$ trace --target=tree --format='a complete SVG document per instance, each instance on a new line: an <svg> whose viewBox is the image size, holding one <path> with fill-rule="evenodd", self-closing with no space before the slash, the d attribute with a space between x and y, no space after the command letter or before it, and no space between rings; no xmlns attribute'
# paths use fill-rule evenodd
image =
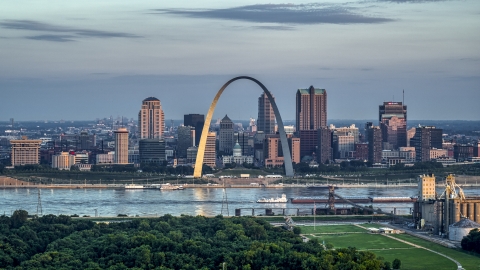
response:
<svg viewBox="0 0 480 270"><path fill-rule="evenodd" d="M27 220L28 216L28 212L24 210L15 210L11 218L11 226L14 228L18 228L22 226Z"/></svg>
<svg viewBox="0 0 480 270"><path fill-rule="evenodd" d="M400 269L401 267L401 261L397 258L395 258L392 263L393 270L394 269Z"/></svg>
<svg viewBox="0 0 480 270"><path fill-rule="evenodd" d="M461 245L463 249L469 251L473 251L477 253L480 253L480 231L478 228L471 230L468 235L463 238L461 242Z"/></svg>

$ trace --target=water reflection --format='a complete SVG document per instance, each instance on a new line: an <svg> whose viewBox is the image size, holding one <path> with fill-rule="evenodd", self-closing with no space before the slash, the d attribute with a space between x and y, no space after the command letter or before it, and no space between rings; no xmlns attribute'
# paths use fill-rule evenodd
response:
<svg viewBox="0 0 480 270"><path fill-rule="evenodd" d="M73 214L95 216L95 209L103 216L116 216L120 214L146 216L171 214L177 216L181 214L215 216L222 212L223 188L188 188L184 190L169 190L163 191L155 190L95 189L52 189L48 192L41 192L42 205L44 214ZM261 198L273 198L285 193L287 198L300 197L327 197L328 191L322 190L299 188L263 189L259 188L231 189L226 189L228 201L228 206L230 215L234 214L235 209L242 208L242 215L250 215L252 210L256 207L255 214L265 214L264 210L259 209L268 207L255 201ZM0 207L7 215L18 209L23 209L31 213L36 213L38 198L36 190L20 189L5 189L1 191ZM417 187L403 187L381 188L370 187L360 188L345 188L335 189L336 193L342 196L353 196L376 197L397 196L406 197L417 195ZM374 208L380 208L386 211L393 211L394 206L399 214L408 214L413 206L407 202L397 204L374 204ZM307 210L313 208L313 205L295 204L289 202L278 207L292 208L287 210L286 214L296 214L297 208ZM480 195L480 187L463 189L467 195ZM347 204L337 204L337 207L351 207ZM274 214L282 214L282 210L274 210ZM438 193L442 192L443 188L437 188ZM326 207L323 204L316 207Z"/></svg>

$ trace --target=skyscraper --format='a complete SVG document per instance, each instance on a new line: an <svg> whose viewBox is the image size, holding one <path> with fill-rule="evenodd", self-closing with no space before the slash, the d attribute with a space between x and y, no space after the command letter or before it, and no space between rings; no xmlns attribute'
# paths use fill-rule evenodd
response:
<svg viewBox="0 0 480 270"><path fill-rule="evenodd" d="M367 122L366 125L366 135L368 143L368 161L373 164L377 163L381 163L382 155L382 135L381 130L379 126L373 126L372 122Z"/></svg>
<svg viewBox="0 0 480 270"><path fill-rule="evenodd" d="M214 132L210 132L207 134L207 138L206 145L204 155L204 164L211 167L211 168L215 168L216 166L216 133Z"/></svg>
<svg viewBox="0 0 480 270"><path fill-rule="evenodd" d="M275 116L273 110L273 109L267 96L265 93L262 93L258 100L258 112L257 127L257 131L262 131L266 134L275 134Z"/></svg>
<svg viewBox="0 0 480 270"><path fill-rule="evenodd" d="M407 106L403 105L402 102L385 102L379 106L379 123L382 133L382 138L384 146L383 149L390 150L397 149L400 147L407 147L407 132L406 128L407 116Z"/></svg>
<svg viewBox="0 0 480 270"><path fill-rule="evenodd" d="M195 132L192 127L188 126L179 126L177 130L177 157L180 158L186 158L187 156L187 149L192 146L193 146L194 141L194 137L193 139L192 136Z"/></svg>
<svg viewBox="0 0 480 270"><path fill-rule="evenodd" d="M307 89L298 89L296 95L296 125L297 131L304 130L315 130L327 126L327 93L325 89L318 89L311 86Z"/></svg>
<svg viewBox="0 0 480 270"><path fill-rule="evenodd" d="M205 118L203 114L188 114L184 115L184 126L190 126L195 128L195 146L198 146L201 136L205 120L204 118Z"/></svg>
<svg viewBox="0 0 480 270"><path fill-rule="evenodd" d="M115 136L115 148L114 163L119 164L128 164L128 130L125 128L119 128L118 130L114 132Z"/></svg>
<svg viewBox="0 0 480 270"><path fill-rule="evenodd" d="M423 126L421 127L417 127L415 134L411 141L411 146L415 147L416 159L417 162L421 162L430 161L430 150L433 148L442 149L442 143L443 141L442 136L443 130L437 128L433 126Z"/></svg>
<svg viewBox="0 0 480 270"><path fill-rule="evenodd" d="M140 139L158 139L162 138L164 129L164 113L161 106L160 100L154 97L149 97L143 100L141 109L138 116L139 131Z"/></svg>
<svg viewBox="0 0 480 270"><path fill-rule="evenodd" d="M332 143L331 145L332 138L332 134L331 130L327 127L326 126L318 129L318 134L317 132L318 137L317 150L316 157L317 155L317 162L320 163L324 164L328 162L332 162Z"/></svg>
<svg viewBox="0 0 480 270"><path fill-rule="evenodd" d="M233 123L230 118L226 115L220 122L219 139L219 151L225 153L223 154L228 154L232 153L233 148L234 144L234 134Z"/></svg>

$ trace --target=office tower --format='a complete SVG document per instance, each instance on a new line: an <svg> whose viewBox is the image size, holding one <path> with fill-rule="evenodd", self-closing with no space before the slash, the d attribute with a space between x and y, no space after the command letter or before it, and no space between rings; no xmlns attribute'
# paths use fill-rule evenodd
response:
<svg viewBox="0 0 480 270"><path fill-rule="evenodd" d="M125 128L118 128L118 130L114 132L115 140L115 152L114 163L119 164L128 164L128 137L129 131Z"/></svg>
<svg viewBox="0 0 480 270"><path fill-rule="evenodd" d="M80 150L89 150L93 149L96 145L96 136L95 134L89 135L88 132L84 131L83 130L80 134L79 138L80 144Z"/></svg>
<svg viewBox="0 0 480 270"><path fill-rule="evenodd" d="M300 157L302 158L305 156L313 156L317 150L318 136L318 130L299 130L298 133L300 140Z"/></svg>
<svg viewBox="0 0 480 270"><path fill-rule="evenodd" d="M273 109L267 96L265 93L262 93L258 100L258 112L257 127L257 131L262 131L266 134L275 134L275 118L274 114Z"/></svg>
<svg viewBox="0 0 480 270"><path fill-rule="evenodd" d="M231 154L234 144L234 134L233 123L230 118L226 115L220 122L219 137L219 151L224 153L225 154Z"/></svg>
<svg viewBox="0 0 480 270"><path fill-rule="evenodd" d="M207 138L203 162L208 166L212 168L216 168L216 133L214 132L210 132L207 134Z"/></svg>
<svg viewBox="0 0 480 270"><path fill-rule="evenodd" d="M379 126L373 126L372 122L367 122L366 127L366 135L368 143L368 161L373 164L377 163L381 163L382 157L382 134L381 130Z"/></svg>
<svg viewBox="0 0 480 270"><path fill-rule="evenodd" d="M424 126L420 127L417 127L415 134L411 141L411 146L415 147L416 157L416 162L421 162L430 161L430 149L434 148L438 149L442 149L442 141L443 143L442 136L443 130L437 128L433 126Z"/></svg>
<svg viewBox="0 0 480 270"><path fill-rule="evenodd" d="M323 164L328 163L332 161L332 133L329 128L325 126L318 129L317 138L318 138L316 155L317 159L317 162Z"/></svg>
<svg viewBox="0 0 480 270"><path fill-rule="evenodd" d="M72 166L76 163L75 160L75 155L72 155L68 152L62 152L60 153L52 156L52 168L56 168L60 170L70 170L71 166Z"/></svg>
<svg viewBox="0 0 480 270"><path fill-rule="evenodd" d="M366 143L357 143L359 144L355 144L355 149L354 158L358 160L364 161L368 160L368 144Z"/></svg>
<svg viewBox="0 0 480 270"><path fill-rule="evenodd" d="M194 145L195 135L195 131L193 127L187 126L179 126L177 129L177 142L176 157L179 158L186 158L187 156L187 149L192 146Z"/></svg>
<svg viewBox="0 0 480 270"><path fill-rule="evenodd" d="M385 102L379 106L379 123L382 133L382 138L384 145L384 149L392 150L407 146L407 132L406 128L407 116L407 106L402 104L402 102Z"/></svg>
<svg viewBox="0 0 480 270"><path fill-rule="evenodd" d="M140 163L153 163L162 164L166 160L165 147L165 141L158 139L144 139L139 141L139 149Z"/></svg>
<svg viewBox="0 0 480 270"><path fill-rule="evenodd" d="M187 163L195 164L196 160L196 158L198 151L198 147L194 146L192 146L187 149Z"/></svg>
<svg viewBox="0 0 480 270"><path fill-rule="evenodd" d="M184 115L184 126L189 126L194 127L195 131L195 140L194 144L198 147L200 140L205 120L204 118L205 118L203 114L188 114Z"/></svg>
<svg viewBox="0 0 480 270"><path fill-rule="evenodd" d="M474 146L470 145L462 144L455 144L454 147L454 158L458 161L456 162L461 162L466 161L474 156Z"/></svg>
<svg viewBox="0 0 480 270"><path fill-rule="evenodd" d="M298 164L301 162L300 149L301 143L300 138L293 137L289 137L288 140L290 150L292 159L292 162Z"/></svg>
<svg viewBox="0 0 480 270"><path fill-rule="evenodd" d="M349 127L340 127L338 128L331 124L330 129L333 133L333 158L342 158L342 159L350 157L351 152L355 151L355 143L360 143L360 134L358 128L353 124Z"/></svg>
<svg viewBox="0 0 480 270"><path fill-rule="evenodd" d="M252 155L252 145L249 144L254 140L246 133L242 132L237 132L239 133L234 133L234 138L238 143L241 147L242 151L242 156L247 156Z"/></svg>
<svg viewBox="0 0 480 270"><path fill-rule="evenodd" d="M315 130L327 126L327 93L325 89L317 89L311 86L307 89L298 89L296 95L296 125L297 131L304 130Z"/></svg>
<svg viewBox="0 0 480 270"><path fill-rule="evenodd" d="M40 149L40 145L42 142L42 140L28 140L26 136L23 136L21 140L10 140L11 148L11 162L12 166L26 165L31 164L39 164Z"/></svg>
<svg viewBox="0 0 480 270"><path fill-rule="evenodd" d="M280 143L280 139L279 135L266 135L265 141L264 144L264 150L263 150L265 157L264 163L267 168L282 166L284 163L283 153L282 152Z"/></svg>
<svg viewBox="0 0 480 270"><path fill-rule="evenodd" d="M141 109L138 116L139 131L140 139L159 139L163 137L164 127L164 113L161 106L160 100L154 97L149 97L143 100Z"/></svg>

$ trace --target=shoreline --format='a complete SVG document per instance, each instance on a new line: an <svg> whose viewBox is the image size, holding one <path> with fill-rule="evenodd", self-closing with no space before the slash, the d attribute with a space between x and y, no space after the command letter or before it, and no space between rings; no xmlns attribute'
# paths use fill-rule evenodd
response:
<svg viewBox="0 0 480 270"><path fill-rule="evenodd" d="M125 189L125 184L59 184L49 185L39 184L37 185L0 185L0 189L71 189ZM190 188L306 188L310 185L292 184L283 184L261 185L227 185L195 184L181 184L185 189ZM419 186L416 184L394 184L390 185L380 184L370 184L334 185L330 185L340 189L345 188L392 188L415 187ZM480 184L459 184L460 187L480 187ZM320 185L320 189L328 190L327 185ZM444 184L437 184L436 187L444 187ZM145 188L143 189L134 189L137 190L152 189L150 188Z"/></svg>

